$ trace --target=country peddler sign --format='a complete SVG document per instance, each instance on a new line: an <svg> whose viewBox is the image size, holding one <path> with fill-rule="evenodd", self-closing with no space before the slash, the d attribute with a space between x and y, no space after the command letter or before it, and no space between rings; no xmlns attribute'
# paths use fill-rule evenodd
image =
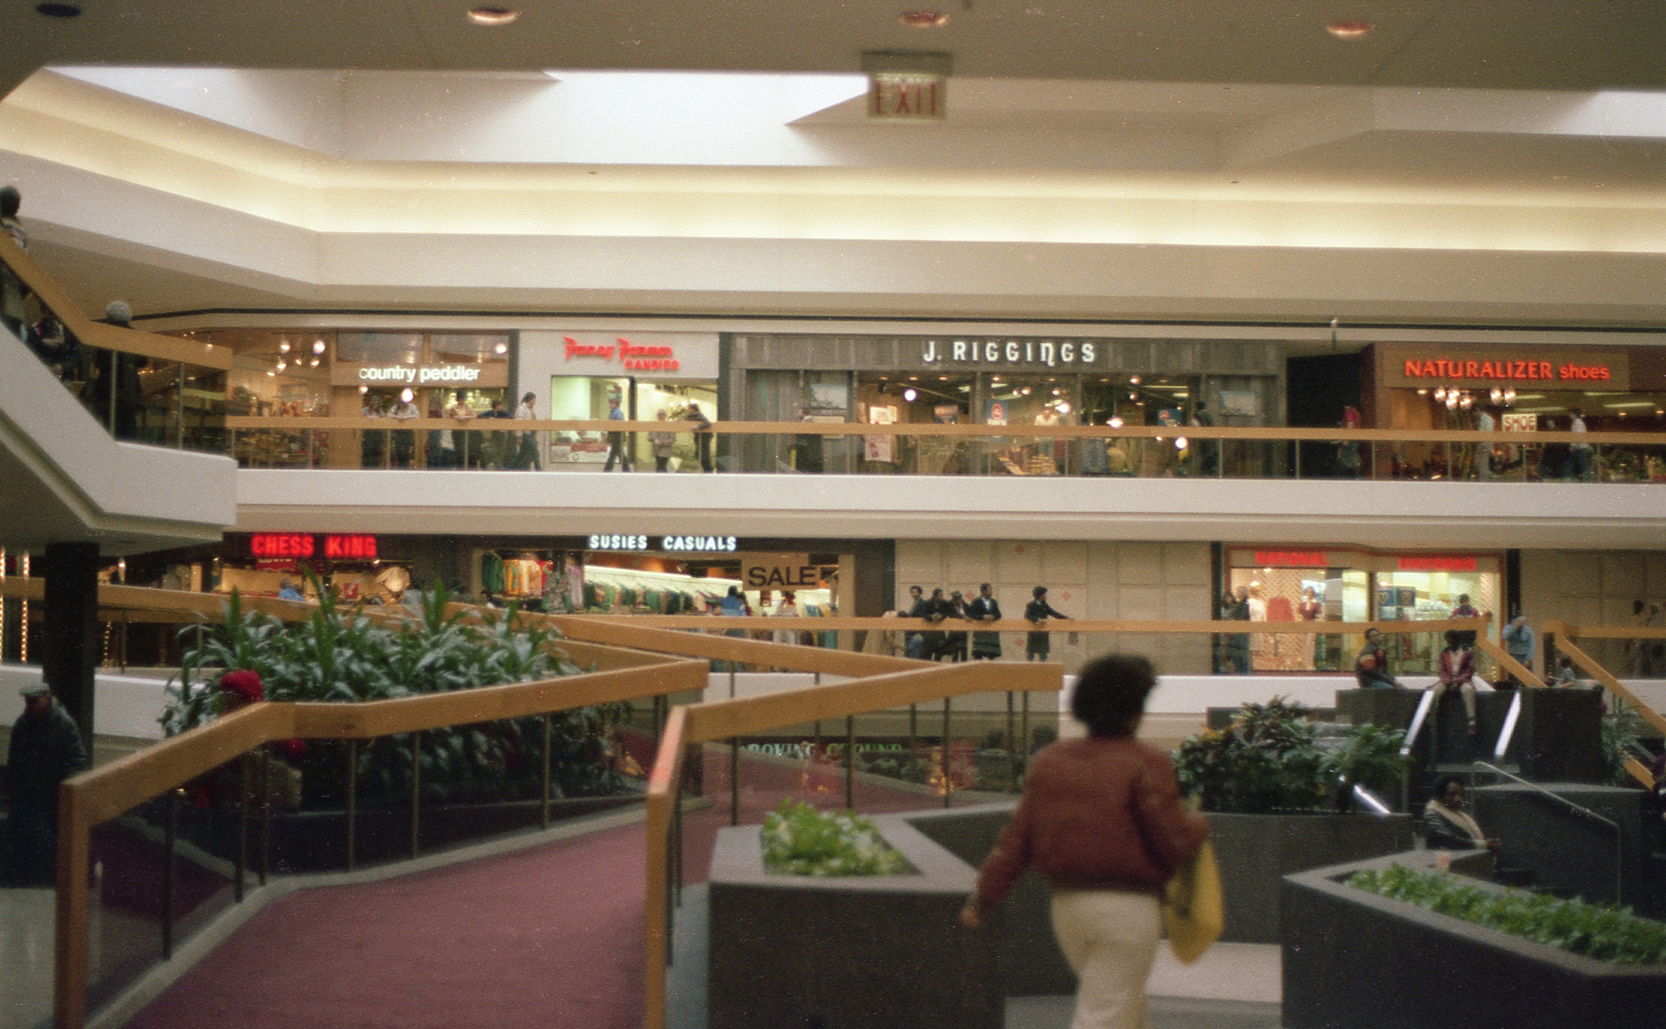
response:
<svg viewBox="0 0 1666 1029"><path fill-rule="evenodd" d="M331 385L336 386L360 386L372 388L505 388L508 384L508 366L504 361L487 364L455 363L421 364L390 363L386 364L338 364L331 370Z"/></svg>

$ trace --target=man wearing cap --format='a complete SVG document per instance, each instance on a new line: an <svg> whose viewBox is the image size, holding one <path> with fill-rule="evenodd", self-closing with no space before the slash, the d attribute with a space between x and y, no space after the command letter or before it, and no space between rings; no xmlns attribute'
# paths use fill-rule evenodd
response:
<svg viewBox="0 0 1666 1029"><path fill-rule="evenodd" d="M4 833L4 863L0 873L8 885L50 885L55 879L58 785L88 765L80 733L72 717L58 704L43 681L22 688L25 710L12 727L5 778L10 807Z"/></svg>

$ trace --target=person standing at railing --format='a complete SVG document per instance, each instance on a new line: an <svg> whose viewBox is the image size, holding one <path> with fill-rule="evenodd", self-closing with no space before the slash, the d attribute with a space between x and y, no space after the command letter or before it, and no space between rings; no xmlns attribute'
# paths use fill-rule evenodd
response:
<svg viewBox="0 0 1666 1029"><path fill-rule="evenodd" d="M5 884L24 886L48 885L54 882L59 784L88 766L86 752L76 722L55 699L44 681L23 687L24 710L11 729L5 778L10 807L4 827L3 865L0 869Z"/></svg>
<svg viewBox="0 0 1666 1029"><path fill-rule="evenodd" d="M537 431L520 432L514 459L511 464L512 468L528 470L541 470L541 460ZM523 396L514 416L516 420L536 420L537 416L535 409L536 395L528 391Z"/></svg>
<svg viewBox="0 0 1666 1029"><path fill-rule="evenodd" d="M454 455L455 467L466 468L473 464L478 465L480 446L471 444L470 433L462 429L452 429L451 433ZM466 402L466 392L460 389L455 391L453 404L447 410L446 415L461 424L466 424L476 418L476 411Z"/></svg>
<svg viewBox="0 0 1666 1029"><path fill-rule="evenodd" d="M701 410L697 402L690 401L687 410L687 418L695 422L694 439L697 456L703 472L710 473L715 471L712 453L713 431L713 423Z"/></svg>
<svg viewBox="0 0 1666 1029"><path fill-rule="evenodd" d="M1585 442L1575 442L1570 446L1571 474L1575 481L1588 482L1593 480L1592 448L1590 444ZM1588 432L1581 408L1570 408L1570 417L1569 432L1583 435Z"/></svg>
<svg viewBox="0 0 1666 1029"><path fill-rule="evenodd" d="M904 615L906 618L928 620L933 608L931 602L924 597L923 588L917 584L909 587L911 605ZM925 638L923 632L916 630L905 631L904 645L905 657L920 659L925 657Z"/></svg>
<svg viewBox="0 0 1666 1029"><path fill-rule="evenodd" d="M1037 626L1043 625L1048 617L1068 620L1069 616L1052 609L1046 598L1047 590L1046 586L1035 586L1032 591L1032 600L1027 603L1024 615L1025 620ZM1027 634L1026 649L1026 660L1046 661L1050 653L1050 641L1051 633L1046 631L1032 631Z"/></svg>
<svg viewBox="0 0 1666 1029"><path fill-rule="evenodd" d="M675 444L676 434L668 431L655 431L648 434L655 463L655 471L662 473L669 472L669 463ZM667 420L667 412L662 408L656 414L657 421L663 422Z"/></svg>
<svg viewBox="0 0 1666 1029"><path fill-rule="evenodd" d="M978 622L1001 621L1002 615L998 602L993 595L991 584L984 583L979 586L979 595L972 600L967 608L968 618ZM1000 633L993 631L974 631L971 636L971 656L973 660L995 660L1002 656Z"/></svg>
<svg viewBox="0 0 1666 1029"><path fill-rule="evenodd" d="M611 472L617 459L623 472L627 473L631 471L627 440L627 434L623 432L608 432L608 450L603 472ZM620 405L620 396L608 396L609 411L606 420L615 421L625 421L626 417Z"/></svg>
<svg viewBox="0 0 1666 1029"><path fill-rule="evenodd" d="M1479 481L1490 481L1493 477L1491 457L1493 445L1489 440L1475 445L1474 452L1476 476ZM1490 406L1483 406L1478 409L1476 428L1478 432L1491 432L1495 430L1496 423Z"/></svg>
<svg viewBox="0 0 1666 1029"><path fill-rule="evenodd" d="M1523 615L1518 615L1501 631L1501 641L1506 651L1511 657L1532 672L1536 645L1536 636Z"/></svg>
<svg viewBox="0 0 1666 1029"><path fill-rule="evenodd" d="M9 331L23 340L25 333L24 327L28 317L26 302L27 291L21 280L8 266L0 265L0 319ZM0 222L11 239L25 252L28 248L28 235L18 217L21 201L20 191L13 185L0 187Z"/></svg>
<svg viewBox="0 0 1666 1029"><path fill-rule="evenodd" d="M394 440L393 461L394 467L408 469L413 464L415 445L415 431L408 429L398 429L393 434ZM414 403L414 399L408 389L400 394L399 401L393 409L390 417L402 423L421 416L420 410Z"/></svg>

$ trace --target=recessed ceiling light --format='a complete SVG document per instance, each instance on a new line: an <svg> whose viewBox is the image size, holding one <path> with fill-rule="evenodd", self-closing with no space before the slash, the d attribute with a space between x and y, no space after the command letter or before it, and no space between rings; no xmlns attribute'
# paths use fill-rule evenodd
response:
<svg viewBox="0 0 1666 1029"><path fill-rule="evenodd" d="M518 10L499 7L481 6L470 8L467 13L468 19L475 24L485 26L498 26L510 24L518 19L521 12Z"/></svg>
<svg viewBox="0 0 1666 1029"><path fill-rule="evenodd" d="M945 27L949 22L949 16L940 12L923 10L917 11L905 12L899 16L899 21L904 25L912 28L927 29Z"/></svg>
<svg viewBox="0 0 1666 1029"><path fill-rule="evenodd" d="M66 3L40 3L36 5L37 12L48 17L67 19L77 17L82 13L82 9L77 5Z"/></svg>
<svg viewBox="0 0 1666 1029"><path fill-rule="evenodd" d="M1341 20L1328 23L1326 29L1333 37L1344 40L1353 40L1362 38L1374 30L1375 24L1362 20Z"/></svg>

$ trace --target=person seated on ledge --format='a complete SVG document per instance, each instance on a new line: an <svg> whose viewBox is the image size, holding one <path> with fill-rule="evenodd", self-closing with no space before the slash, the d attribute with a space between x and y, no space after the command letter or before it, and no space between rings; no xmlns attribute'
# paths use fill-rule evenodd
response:
<svg viewBox="0 0 1666 1029"><path fill-rule="evenodd" d="M1448 630L1445 635L1447 646L1440 654L1437 665L1437 681L1429 687L1435 696L1429 713L1432 719L1442 698L1446 693L1456 690L1461 694L1467 718L1469 736L1478 735L1476 716L1474 653L1466 643L1463 633L1457 630Z"/></svg>
<svg viewBox="0 0 1666 1029"><path fill-rule="evenodd" d="M1496 854L1501 848L1499 839L1486 837L1474 818L1465 810L1465 788L1462 778L1456 775L1446 775L1437 781L1435 795L1426 803L1420 827L1428 849L1455 850L1484 849Z"/></svg>
<svg viewBox="0 0 1666 1029"><path fill-rule="evenodd" d="M1407 688L1388 672L1385 652L1381 645L1381 635L1379 629L1371 628L1365 632L1365 643L1356 660L1356 680L1360 688L1381 688L1404 689Z"/></svg>

